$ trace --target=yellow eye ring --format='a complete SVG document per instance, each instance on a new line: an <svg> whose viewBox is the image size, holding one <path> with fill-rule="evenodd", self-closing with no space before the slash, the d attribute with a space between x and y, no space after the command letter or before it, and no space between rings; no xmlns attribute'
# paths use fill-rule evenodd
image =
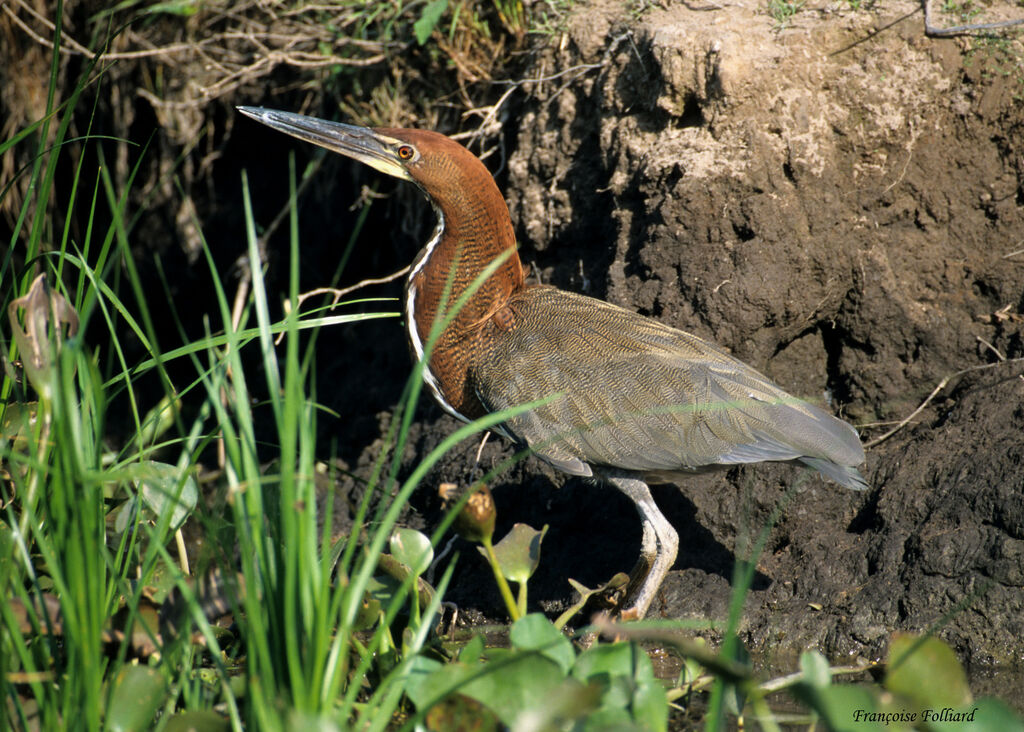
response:
<svg viewBox="0 0 1024 732"><path fill-rule="evenodd" d="M415 152L414 148L408 145L403 145L397 148L397 154L400 159L404 161L410 160L414 156Z"/></svg>

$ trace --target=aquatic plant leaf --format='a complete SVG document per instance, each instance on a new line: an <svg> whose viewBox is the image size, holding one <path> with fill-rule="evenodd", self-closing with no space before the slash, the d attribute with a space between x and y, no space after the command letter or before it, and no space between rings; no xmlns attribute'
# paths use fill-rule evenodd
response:
<svg viewBox="0 0 1024 732"><path fill-rule="evenodd" d="M422 575L429 567L434 555L429 538L419 531L408 528L398 528L392 535L390 541L390 550L392 555L401 563L409 568L415 575Z"/></svg>
<svg viewBox="0 0 1024 732"><path fill-rule="evenodd" d="M575 661L576 655L570 640L557 629L553 623L540 613L531 613L515 622L510 631L510 641L515 648L528 651L536 651L558 664L564 673L568 673Z"/></svg>
<svg viewBox="0 0 1024 732"><path fill-rule="evenodd" d="M888 664L884 685L889 691L915 701L923 708L959 707L970 703L972 699L965 671L951 648L939 638L932 636L922 638L916 635L899 633L894 635L890 643Z"/></svg>
<svg viewBox="0 0 1024 732"><path fill-rule="evenodd" d="M154 669L139 665L133 665L122 668L114 682L115 686L107 711L106 728L115 732L123 732L150 728L157 711L165 703L166 683L162 675Z"/></svg>
<svg viewBox="0 0 1024 732"><path fill-rule="evenodd" d="M155 461L144 461L130 466L129 470L145 506L158 517L162 517L167 511L171 511L170 530L174 531L181 527L196 506L198 495L198 487L194 478L189 474L183 475L181 469L174 465Z"/></svg>
<svg viewBox="0 0 1024 732"><path fill-rule="evenodd" d="M503 575L507 579L521 584L526 582L536 569L539 564L541 543L548 527L544 526L542 530L538 531L527 525L516 523L512 529L499 543L494 546L494 551ZM486 553L481 548L481 552L486 558Z"/></svg>

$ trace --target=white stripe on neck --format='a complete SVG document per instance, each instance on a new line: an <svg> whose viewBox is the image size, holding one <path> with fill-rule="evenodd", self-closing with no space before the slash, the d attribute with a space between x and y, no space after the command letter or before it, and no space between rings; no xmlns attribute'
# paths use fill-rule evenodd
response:
<svg viewBox="0 0 1024 732"><path fill-rule="evenodd" d="M444 217L441 209L431 202L437 217L437 224L430 239L414 261L407 280L408 284L406 294L406 326L409 338L417 363L423 363L423 378L434 398L445 412L465 422L471 421L459 412L445 399L438 380L431 370L428 362L424 361L424 345L419 335L415 317L415 302L418 292L413 282L416 276L423 268L441 240L444 230Z"/></svg>

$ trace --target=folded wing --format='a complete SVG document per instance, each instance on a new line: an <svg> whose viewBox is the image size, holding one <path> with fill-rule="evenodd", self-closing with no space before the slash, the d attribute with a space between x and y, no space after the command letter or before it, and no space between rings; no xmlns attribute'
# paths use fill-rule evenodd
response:
<svg viewBox="0 0 1024 732"><path fill-rule="evenodd" d="M864 488L866 483L854 467L864 461L864 451L852 426L785 392L756 371L705 340L601 301L548 287L527 288L510 303L515 321L470 374L479 399L493 411L550 396L549 402L506 421L505 431L554 465L572 474L590 475L590 465L647 473L697 471L715 466L768 461L800 460L847 487Z"/></svg>

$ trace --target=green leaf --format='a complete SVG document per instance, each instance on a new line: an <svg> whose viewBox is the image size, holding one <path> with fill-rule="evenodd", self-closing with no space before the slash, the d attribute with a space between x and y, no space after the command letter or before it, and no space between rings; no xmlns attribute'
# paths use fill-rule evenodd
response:
<svg viewBox="0 0 1024 732"><path fill-rule="evenodd" d="M175 412L181 408L181 400L165 395L146 415L141 423L141 429L134 439L135 445L141 448L152 444L168 430L174 423Z"/></svg>
<svg viewBox="0 0 1024 732"><path fill-rule="evenodd" d="M419 45L424 45L437 25L447 7L447 0L434 0L426 5L423 10L420 18L414 23L413 27L416 38Z"/></svg>
<svg viewBox="0 0 1024 732"><path fill-rule="evenodd" d="M198 488L195 479L174 465L153 461L145 461L128 466L128 471L146 506L158 517L164 516L167 511L171 511L170 530L175 531L182 525L196 506L198 495Z"/></svg>
<svg viewBox="0 0 1024 732"><path fill-rule="evenodd" d="M405 682L405 692L419 710L430 709L456 694L475 699L497 715L503 724L512 726L521 714L539 709L547 702L552 690L560 686L565 677L556 663L543 656L518 652L507 649L490 649L488 660L475 663L451 662L444 665L435 660L421 657L414 658Z"/></svg>
<svg viewBox="0 0 1024 732"><path fill-rule="evenodd" d="M404 682L404 692L418 709L422 709L425 705L434 701L440 692L444 691L443 682L447 679L443 678L444 669L461 665L453 663L445 665L435 659L417 655L411 662L408 674ZM463 668L470 668L467 664Z"/></svg>
<svg viewBox="0 0 1024 732"><path fill-rule="evenodd" d="M107 729L117 732L149 729L157 711L165 703L166 685L163 676L155 670L145 666L125 666L116 677L114 691L107 710Z"/></svg>
<svg viewBox="0 0 1024 732"><path fill-rule="evenodd" d="M930 722L930 729L939 730L946 732L960 731L967 732L1024 732L1024 721L1009 706L997 699L986 698L978 700L974 705L969 704L955 711L960 717L959 721L937 722ZM942 717L942 709L935 709L935 713Z"/></svg>
<svg viewBox="0 0 1024 732"><path fill-rule="evenodd" d="M15 543L14 534L11 528L4 522L0 521L0 576L5 577L11 576L10 572L15 565Z"/></svg>
<svg viewBox="0 0 1024 732"><path fill-rule="evenodd" d="M31 434L38 417L38 402L9 402L3 409L0 419L0 438L13 440L23 445Z"/></svg>
<svg viewBox="0 0 1024 732"><path fill-rule="evenodd" d="M502 664L495 659L488 664L487 672L475 678L459 688L460 693L478 700L496 713L504 724L512 726L521 713L540 708L547 700L549 693L563 681L564 675L556 663L542 656L534 655L518 655L507 653L499 654Z"/></svg>
<svg viewBox="0 0 1024 732"><path fill-rule="evenodd" d="M870 690L859 686L849 685L830 685L826 687L817 687L806 681L802 681L792 687L791 691L795 697L816 712L825 724L825 728L839 732L880 732L884 730L890 731L901 728L884 725L873 716L880 712L878 700Z"/></svg>
<svg viewBox="0 0 1024 732"><path fill-rule="evenodd" d="M132 495L128 500L115 508L108 514L108 519L113 518L114 522L114 530L118 535L122 534L130 528L134 523L135 513L137 505L137 499Z"/></svg>
<svg viewBox="0 0 1024 732"><path fill-rule="evenodd" d="M401 584L411 575L416 575L414 590L419 594L420 602L425 605L429 603L434 594L433 588L407 565L390 554L382 554L378 557L377 564L378 572L370 580L367 586L367 591L382 602L385 606L392 601L397 594Z"/></svg>
<svg viewBox="0 0 1024 732"><path fill-rule="evenodd" d="M401 563L407 566L417 576L423 574L429 567L434 555L429 538L420 532L409 528L398 528L392 535L390 541L391 554Z"/></svg>
<svg viewBox="0 0 1024 732"><path fill-rule="evenodd" d="M193 710L174 715L164 728L164 732L226 732L231 729L230 721L217 713L209 710Z"/></svg>
<svg viewBox="0 0 1024 732"><path fill-rule="evenodd" d="M539 532L524 524L516 523L512 529L499 543L494 546L494 551L503 575L506 579L522 584L526 582L536 569L539 564L541 543L548 528L546 524ZM485 557L487 553L478 548Z"/></svg>
<svg viewBox="0 0 1024 732"><path fill-rule="evenodd" d="M459 651L458 660L463 663L470 664L479 662L484 652L484 644L482 636L478 635L474 635L470 641Z"/></svg>
<svg viewBox="0 0 1024 732"><path fill-rule="evenodd" d="M425 716L425 729L449 732L497 732L501 727L499 720L492 711L475 699L461 694L452 694L440 702L432 706Z"/></svg>
<svg viewBox="0 0 1024 732"><path fill-rule="evenodd" d="M669 707L665 687L652 677L650 681L638 684L634 693L632 703L632 711L634 719L641 724L642 729L663 732L668 729L668 721Z"/></svg>
<svg viewBox="0 0 1024 732"><path fill-rule="evenodd" d="M356 616L352 626L353 630L357 631L366 630L374 626L381 616L382 610L382 606L380 600L367 594L357 610Z"/></svg>
<svg viewBox="0 0 1024 732"><path fill-rule="evenodd" d="M829 664L826 658L819 651L806 651L800 655L800 667L803 674L804 681L813 687L821 689L830 685L831 681L831 672Z"/></svg>
<svg viewBox="0 0 1024 732"><path fill-rule="evenodd" d="M195 0L169 0L171 1L157 3L146 8L145 13L150 15L160 13L165 13L185 17L190 17L196 14L201 4Z"/></svg>
<svg viewBox="0 0 1024 732"><path fill-rule="evenodd" d="M951 648L939 638L933 636L921 637L908 634L896 634L890 644L888 665L884 686L891 692L912 700L923 708L960 707L970 703L972 699L965 672Z"/></svg>
<svg viewBox="0 0 1024 732"><path fill-rule="evenodd" d="M515 648L526 651L537 651L557 664L567 674L575 662L575 652L571 643L542 613L531 613L514 623L510 631L510 642Z"/></svg>
<svg viewBox="0 0 1024 732"><path fill-rule="evenodd" d="M607 687L600 704L604 714L617 718L616 710L620 708L632 711L632 718L644 729L667 730L668 702L664 687L655 677L652 663L646 653L635 643L616 643L592 647L579 656L572 672L573 676L585 682L597 681Z"/></svg>
<svg viewBox="0 0 1024 732"><path fill-rule="evenodd" d="M584 685L578 679L566 678L558 685L550 689L541 704L520 717L519 725L528 729L547 730L570 729L568 722L583 720L583 730L600 729L592 724L594 715L600 712L600 706L602 687L596 683ZM628 728L628 713L620 714L620 720L626 724L604 725L603 729L621 731ZM581 729L578 724L571 729ZM524 724L524 715L529 721Z"/></svg>

